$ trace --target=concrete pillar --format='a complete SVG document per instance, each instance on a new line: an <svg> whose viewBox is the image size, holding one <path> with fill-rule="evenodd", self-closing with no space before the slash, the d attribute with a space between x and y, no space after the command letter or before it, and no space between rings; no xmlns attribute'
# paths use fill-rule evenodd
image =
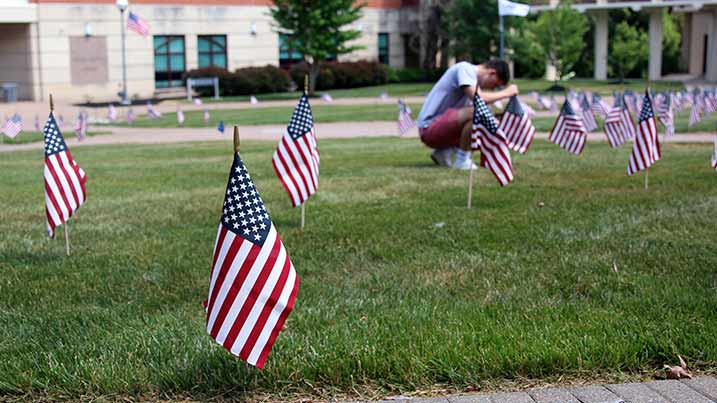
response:
<svg viewBox="0 0 717 403"><path fill-rule="evenodd" d="M717 38L717 9L713 13L713 20L712 29L708 36L707 53L706 58L707 56L705 79L711 81L717 81L717 51L715 38Z"/></svg>
<svg viewBox="0 0 717 403"><path fill-rule="evenodd" d="M546 64L545 79L549 81L555 81L557 78L557 71L556 67L548 62L546 62Z"/></svg>
<svg viewBox="0 0 717 403"><path fill-rule="evenodd" d="M597 80L607 80L607 74L608 42L608 14L607 10L598 10L593 15L595 23L594 40L594 78Z"/></svg>
<svg viewBox="0 0 717 403"><path fill-rule="evenodd" d="M657 8L650 11L649 26L649 51L648 78L651 80L658 80L661 78L662 58L662 8Z"/></svg>

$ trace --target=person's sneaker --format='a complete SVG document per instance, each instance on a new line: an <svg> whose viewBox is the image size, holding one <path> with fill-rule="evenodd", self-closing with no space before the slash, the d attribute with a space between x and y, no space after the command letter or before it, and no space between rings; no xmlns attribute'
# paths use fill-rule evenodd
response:
<svg viewBox="0 0 717 403"><path fill-rule="evenodd" d="M431 158L436 165L443 166L452 167L452 160L453 150L450 148L445 148L443 149L438 149L434 150L431 154Z"/></svg>
<svg viewBox="0 0 717 403"><path fill-rule="evenodd" d="M460 170L463 170L478 169L477 165L469 158L468 158L461 161L456 161L452 166L452 168Z"/></svg>

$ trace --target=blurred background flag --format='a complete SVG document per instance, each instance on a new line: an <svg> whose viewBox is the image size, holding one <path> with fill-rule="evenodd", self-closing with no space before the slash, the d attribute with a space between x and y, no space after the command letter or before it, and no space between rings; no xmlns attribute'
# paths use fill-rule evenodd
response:
<svg viewBox="0 0 717 403"><path fill-rule="evenodd" d="M304 92L295 108L288 126L273 155L272 162L276 173L287 192L294 207L301 205L313 194L317 191L320 159L314 130L313 117L307 95Z"/></svg>
<svg viewBox="0 0 717 403"><path fill-rule="evenodd" d="M398 127L400 136L404 136L409 130L415 126L415 122L412 118L412 112L410 108L403 100L399 99L398 102Z"/></svg>

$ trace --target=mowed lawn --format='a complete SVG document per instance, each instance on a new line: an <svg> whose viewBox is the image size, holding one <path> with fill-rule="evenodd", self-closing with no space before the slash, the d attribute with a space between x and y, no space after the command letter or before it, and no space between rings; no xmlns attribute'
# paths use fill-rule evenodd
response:
<svg viewBox="0 0 717 403"><path fill-rule="evenodd" d="M238 400L349 397L372 398L440 387L463 389L531 378L546 382L649 374L682 354L697 372L717 369L717 175L709 166L712 144L666 144L662 159L650 171L650 190L643 190L643 176L625 176L629 147L613 151L605 144L589 144L578 158L552 144L537 141L526 156L514 155L516 181L502 189L485 169L479 171L473 210L465 208L468 173L434 167L416 139L381 138L322 141L320 192L307 203L305 232L298 231L299 209L292 209L270 166L274 142L244 142L243 155L302 281L296 305L262 372L232 357L205 334L202 302L207 294L212 249L231 160L229 142L148 146L123 145L75 147L72 154L88 175L88 202L69 223L73 254L66 258L61 228L55 241L45 236L41 158L33 151L0 154L0 274L0 394L25 400L109 398L229 398Z"/></svg>

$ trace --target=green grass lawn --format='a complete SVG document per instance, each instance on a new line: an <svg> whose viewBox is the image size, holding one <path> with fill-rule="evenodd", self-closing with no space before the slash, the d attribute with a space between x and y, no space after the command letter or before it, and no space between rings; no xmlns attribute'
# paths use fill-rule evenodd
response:
<svg viewBox="0 0 717 403"><path fill-rule="evenodd" d="M315 122L323 123L347 121L389 121L397 119L398 111L397 105L393 103L369 105L328 105L320 103L322 101L315 101L311 108ZM225 110L212 110L210 114L212 126L216 126L221 119L225 124L248 125L277 124L288 124L295 107L286 107L274 107L247 109ZM158 119L150 119L145 116L139 118L134 122L133 127L148 127L165 128L178 126L175 113L165 113ZM205 127L203 116L204 111L185 111L184 127ZM410 104L416 116L422 104ZM127 123L120 123L119 126L127 126Z"/></svg>
<svg viewBox="0 0 717 403"><path fill-rule="evenodd" d="M61 228L55 241L45 237L41 158L34 151L4 153L0 159L0 273L0 395L26 400L156 397L206 399L217 397L266 400L343 397L369 398L435 387L461 388L532 379L546 382L649 374L681 353L695 370L712 371L717 367L717 175L709 166L712 144L666 144L662 159L650 171L650 191L643 190L643 175L625 176L629 147L613 151L605 144L588 144L582 157L572 156L552 144L536 141L527 156L514 155L516 181L502 189L486 170L479 171L473 209L465 209L467 173L433 167L426 149L412 139L383 138L323 141L320 192L307 203L307 230L299 232L299 210L292 208L270 165L274 142L243 142L243 155L302 280L295 307L262 372L248 367L227 353L205 334L202 305L208 289L211 254L231 157L229 143L94 146L73 149L73 156L88 174L88 202L70 222L73 256L65 257Z"/></svg>
<svg viewBox="0 0 717 403"><path fill-rule="evenodd" d="M43 141L44 137L42 132L38 132L32 131L29 132L23 131L16 137L12 139L4 135L0 135L0 144L23 144L28 143L39 142ZM74 136L74 131L70 128L66 128L62 130L64 138L69 138ZM91 132L87 131L87 137L104 134L110 133L106 131Z"/></svg>

